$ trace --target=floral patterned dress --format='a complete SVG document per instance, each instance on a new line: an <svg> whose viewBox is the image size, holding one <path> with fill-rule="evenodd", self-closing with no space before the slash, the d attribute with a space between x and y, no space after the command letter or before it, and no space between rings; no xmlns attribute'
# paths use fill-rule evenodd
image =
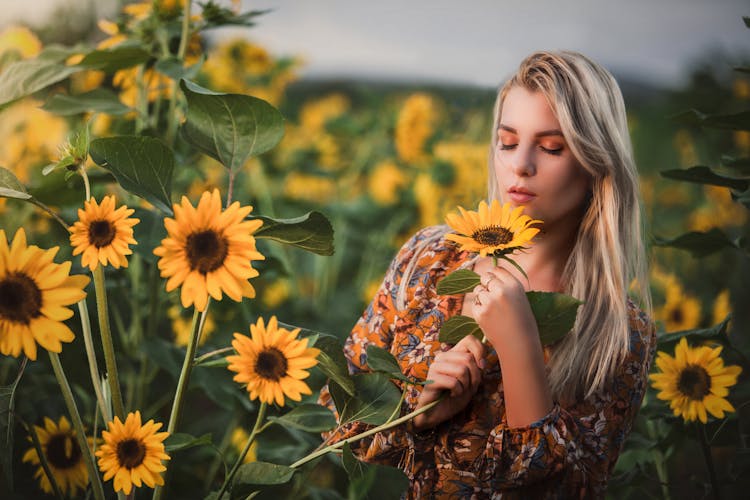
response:
<svg viewBox="0 0 750 500"><path fill-rule="evenodd" d="M486 351L487 368L477 393L464 410L425 435L412 433L403 425L353 443L352 450L361 460L400 467L410 479L409 498L604 498L607 481L643 398L656 343L653 323L629 300L630 351L605 389L565 407L556 402L548 415L525 427L512 428L507 425L500 369L496 353L490 346ZM472 265L471 255L457 250L456 244L440 238L428 244L421 252L408 285L407 306L399 311L396 307L396 295L406 268L420 243L441 231L440 227L429 227L420 231L405 244L392 263L374 300L357 323L344 345L351 373L368 371L366 348L372 344L389 350L397 358L404 375L423 380L436 353L451 347L438 341L438 333L444 320L462 312L462 296L437 296L436 283L449 272ZM334 442L362 432L372 427L355 421L342 426L331 437ZM416 406L421 386L409 386L401 414L411 412ZM330 392L324 387L320 401L335 411Z"/></svg>

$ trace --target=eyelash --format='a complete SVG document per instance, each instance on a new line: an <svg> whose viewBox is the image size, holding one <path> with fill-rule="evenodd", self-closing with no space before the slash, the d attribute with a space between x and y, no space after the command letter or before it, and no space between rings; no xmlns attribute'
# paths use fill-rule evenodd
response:
<svg viewBox="0 0 750 500"><path fill-rule="evenodd" d="M555 149L549 149L542 146L539 146L542 151L548 154L556 156L560 156L562 154L563 148ZM510 145L500 144L500 149L503 150L510 150L516 147L516 145Z"/></svg>

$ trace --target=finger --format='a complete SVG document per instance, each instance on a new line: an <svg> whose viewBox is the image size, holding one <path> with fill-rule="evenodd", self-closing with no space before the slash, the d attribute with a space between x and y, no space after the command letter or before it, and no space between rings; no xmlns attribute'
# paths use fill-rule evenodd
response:
<svg viewBox="0 0 750 500"><path fill-rule="evenodd" d="M486 368L486 363L484 359L485 345L473 335L468 335L458 342L454 348L455 349L462 350L470 352L473 356L477 365L481 368Z"/></svg>
<svg viewBox="0 0 750 500"><path fill-rule="evenodd" d="M474 391L481 380L481 373L472 353L464 350L449 363L441 364L435 367L435 372L441 373L455 377L461 381L464 390L469 390Z"/></svg>
<svg viewBox="0 0 750 500"><path fill-rule="evenodd" d="M438 394L444 391L449 391L451 397L456 397L460 395L464 392L464 387L460 381L455 377L442 373L435 373L430 375L429 379L433 382L425 386L425 391L430 391L428 392Z"/></svg>

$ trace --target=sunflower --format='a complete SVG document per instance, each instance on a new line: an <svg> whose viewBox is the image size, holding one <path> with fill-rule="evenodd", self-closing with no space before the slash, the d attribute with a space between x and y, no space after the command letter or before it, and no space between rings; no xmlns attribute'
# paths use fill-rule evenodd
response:
<svg viewBox="0 0 750 500"><path fill-rule="evenodd" d="M717 418L724 418L724 411L731 412L736 411L726 398L729 392L728 387L736 384L741 368L735 365L725 367L720 355L722 347L701 346L694 348L688 346L685 336L677 344L674 358L660 350L655 361L660 373L651 374L652 386L659 391L658 398L669 402L675 416L682 416L685 421L694 421L698 418L703 424L707 423L707 411Z"/></svg>
<svg viewBox="0 0 750 500"><path fill-rule="evenodd" d="M43 427L34 426L42 450L56 482L63 494L67 496L76 497L85 490L89 480L88 473L82 451L77 440L76 433L65 416L61 416L57 424L49 418L45 417ZM41 489L46 493L50 494L54 493L49 479L42 466L36 448L32 447L24 453L22 460L35 466L39 466L34 475L39 481ZM87 438L89 444L93 449L93 438Z"/></svg>
<svg viewBox="0 0 750 500"><path fill-rule="evenodd" d="M258 398L264 403L276 403L280 406L284 406L284 396L299 402L302 394L311 394L311 390L302 380L310 375L305 369L316 365L319 350L308 346L308 339L298 340L299 328L290 331L284 328L279 328L276 317L272 316L266 328L263 318L259 318L256 324L250 326L252 338L235 332L232 344L237 354L226 358L229 363L228 369L238 373L234 377L235 382L246 383L251 400Z"/></svg>
<svg viewBox="0 0 750 500"><path fill-rule="evenodd" d="M23 352L31 361L37 358L37 343L49 351L59 353L62 349L61 342L72 342L75 334L62 322L72 316L73 312L65 306L76 303L86 297L84 290L90 279L82 275L69 275L71 261L57 264L52 261L59 247L44 250L36 246L27 246L25 231L19 228L9 248L4 230L0 230L0 353L17 357Z"/></svg>
<svg viewBox="0 0 750 500"><path fill-rule="evenodd" d="M699 326L701 318L701 304L699 300L686 293L675 277L670 277L667 282L665 294L666 298L664 305L655 311L655 318L664 322L665 331L669 332L673 332L692 329Z"/></svg>
<svg viewBox="0 0 750 500"><path fill-rule="evenodd" d="M262 224L262 220L244 220L252 210L251 206L242 207L235 201L225 211L221 210L221 199L217 188L210 193L204 191L196 208L183 196L181 203L173 205L175 216L164 220L168 235L153 252L160 257L158 264L162 277L169 278L166 284L167 293L181 285L181 301L184 308L194 304L200 312L206 309L209 294L217 300L222 300L222 291L235 301L241 301L243 297L255 297L255 290L247 280L258 275L258 271L252 268L251 261L265 259L256 249L255 239L252 235Z"/></svg>
<svg viewBox="0 0 750 500"><path fill-rule="evenodd" d="M104 475L104 482L114 477L114 489L129 495L133 485L139 487L144 483L152 489L157 485L163 485L164 481L160 473L167 469L160 461L171 459L166 453L163 442L168 436L169 432L155 432L163 425L150 420L142 426L140 411L128 414L123 424L117 416L108 425L108 431L101 431L104 443L95 453L98 458L99 469Z"/></svg>
<svg viewBox="0 0 750 500"><path fill-rule="evenodd" d="M446 221L449 226L460 234L446 234L445 239L461 244L461 251L479 252L483 256L491 255L501 256L522 248L530 242L540 229L531 226L543 222L539 220L534 220L522 213L524 207L520 206L511 211L511 205L507 203L501 206L498 200L494 199L489 207L485 201L480 202L478 212L468 211L459 206L460 215L455 213L446 214Z"/></svg>
<svg viewBox="0 0 750 500"><path fill-rule="evenodd" d="M133 236L133 226L138 223L139 219L129 217L135 211L124 206L115 209L115 196L105 196L100 204L93 198L85 202L84 209L78 209L78 219L70 230L71 234L70 241L73 248L73 255L82 254L82 265L94 271L100 263L105 266L109 264L116 268L129 266L125 256L133 253L127 245L137 243Z"/></svg>

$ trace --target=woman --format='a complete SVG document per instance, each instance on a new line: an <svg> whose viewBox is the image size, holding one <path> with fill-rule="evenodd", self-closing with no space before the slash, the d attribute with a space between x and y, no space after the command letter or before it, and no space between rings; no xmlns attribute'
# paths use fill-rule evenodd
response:
<svg viewBox="0 0 750 500"><path fill-rule="evenodd" d="M382 287L346 342L345 352L353 372L367 370L366 346L374 344L392 351L407 376L434 381L423 387L410 387L401 412L406 413L446 395L438 405L407 424L352 444L353 451L362 459L401 467L410 479L409 498L442 497L603 497L608 479L644 395L648 370L655 346L654 329L647 315L626 296L629 284L635 279L645 311L651 310L641 235L637 174L632 155L623 100L615 79L604 69L581 54L538 52L525 59L516 74L499 91L495 108L489 174L489 199L525 207L525 213L545 223L529 250L513 257L528 275L528 282L511 266L464 252L445 237L449 227L424 228L405 244L387 271ZM584 301L572 331L550 348L542 347L526 295L527 290L561 291ZM489 340L484 345L470 335L453 347L437 341L441 323L457 313L474 317ZM436 295L436 284L445 274L467 267L480 274L481 284L464 297ZM334 440L362 432L368 426L356 422L337 430ZM326 389L321 401L332 406Z"/></svg>

